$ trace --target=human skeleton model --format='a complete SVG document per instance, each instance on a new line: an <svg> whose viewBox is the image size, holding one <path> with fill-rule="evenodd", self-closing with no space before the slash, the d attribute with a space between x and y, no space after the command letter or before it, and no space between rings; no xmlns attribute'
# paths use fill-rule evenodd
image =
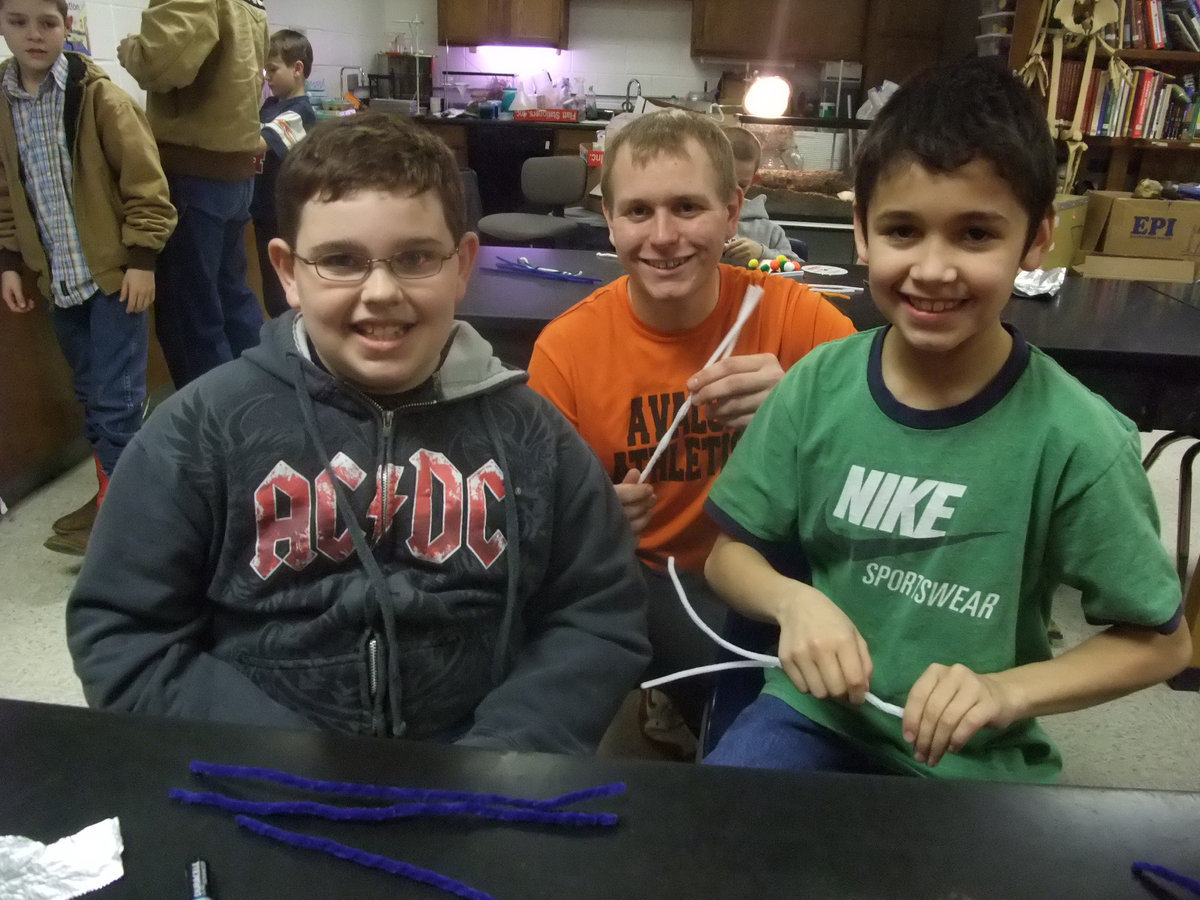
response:
<svg viewBox="0 0 1200 900"><path fill-rule="evenodd" d="M1068 154L1063 186L1067 188L1074 183L1083 152L1088 148L1083 139L1082 120L1088 92L1084 87L1079 92L1071 121L1057 120L1056 115L1064 48L1073 49L1086 44L1084 70L1084 86L1094 63L1098 47L1108 54L1110 75L1114 85L1120 80L1133 83L1131 68L1118 57L1117 48L1108 44L1102 36L1105 27L1124 22L1125 0L1085 0L1042 0L1038 26L1028 58L1020 72L1023 81L1030 86L1036 84L1041 92L1047 93L1047 121L1052 134L1067 144ZM1048 73L1043 55L1047 38L1051 41L1051 67ZM1062 28L1050 27L1055 18L1062 24Z"/></svg>

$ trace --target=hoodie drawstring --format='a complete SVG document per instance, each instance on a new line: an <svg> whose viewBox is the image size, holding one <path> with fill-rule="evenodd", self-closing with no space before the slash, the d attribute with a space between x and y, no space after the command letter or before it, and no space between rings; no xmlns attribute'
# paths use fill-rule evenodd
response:
<svg viewBox="0 0 1200 900"><path fill-rule="evenodd" d="M296 375L294 383L306 429L313 440L336 496L338 505L346 511L346 524L358 557L366 571L389 645L384 649L388 680L387 696L391 714L391 728L393 736L401 737L406 727L401 712L399 657L394 651L396 632L396 615L392 597L392 590L369 546L362 528L359 524L341 484L332 469L331 457L318 430L312 399L305 388L303 366L298 356L293 358Z"/></svg>
<svg viewBox="0 0 1200 900"><path fill-rule="evenodd" d="M507 659L510 638L517 607L521 556L519 524L517 512L517 487L511 479L500 431L490 404L479 403L484 415L490 442L496 449L497 460L507 490L505 506L505 529L507 536L508 570L505 599L505 609L496 643L492 664L492 686L498 686L503 680L507 670Z"/></svg>

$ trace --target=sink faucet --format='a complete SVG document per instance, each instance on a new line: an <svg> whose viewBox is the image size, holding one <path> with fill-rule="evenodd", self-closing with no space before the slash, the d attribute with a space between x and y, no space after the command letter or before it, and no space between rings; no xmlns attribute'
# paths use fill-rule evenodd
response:
<svg viewBox="0 0 1200 900"><path fill-rule="evenodd" d="M640 97L642 94L642 87L638 79L634 78L627 83L626 96L622 106L623 112L633 112L633 100L634 96ZM637 84L637 95L631 95L632 86Z"/></svg>

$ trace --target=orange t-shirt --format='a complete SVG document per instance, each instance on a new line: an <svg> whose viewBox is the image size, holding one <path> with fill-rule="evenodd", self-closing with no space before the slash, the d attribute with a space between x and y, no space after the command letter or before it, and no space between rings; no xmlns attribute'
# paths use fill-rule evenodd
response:
<svg viewBox="0 0 1200 900"><path fill-rule="evenodd" d="M549 323L536 341L529 367L530 385L557 406L596 453L614 481L619 482L630 468L643 469L686 397L686 380L701 369L735 321L748 285L760 284L766 292L740 333L734 354L772 353L786 370L819 343L854 333L850 320L823 298L791 279L721 264L721 289L716 307L705 320L693 328L672 332L657 331L635 317L628 292L628 275L602 287ZM684 569L700 570L718 531L703 511L703 502L741 433L709 422L702 410L691 408L649 476L658 501L638 543L639 556L649 564L662 568L671 554Z"/></svg>

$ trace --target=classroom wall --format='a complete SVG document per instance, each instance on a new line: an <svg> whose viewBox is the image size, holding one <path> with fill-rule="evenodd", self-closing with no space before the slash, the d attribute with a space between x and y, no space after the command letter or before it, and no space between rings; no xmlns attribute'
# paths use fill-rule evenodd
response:
<svg viewBox="0 0 1200 900"><path fill-rule="evenodd" d="M341 66L362 66L368 73L385 71L379 52L388 49L396 32L416 33L422 51L434 53L435 83L440 84L441 71L503 71L528 76L545 69L555 80L575 76L594 86L601 98L623 98L629 78L639 78L645 95L685 97L692 90L715 89L723 69L744 69L735 63L699 62L690 58L691 1L687 0L569 0L569 49L561 52L540 48L471 49L436 47L437 0L353 0L337 4L323 0L266 0L271 30L289 26L305 32L314 46L315 65L309 86L332 96L341 95ZM116 47L121 37L138 29L146 0L82 0L94 58L119 85L144 102L144 94L116 61ZM799 90L815 91L816 65L801 65L789 73ZM0 57L11 55L0 39ZM420 18L420 25L403 24Z"/></svg>
<svg viewBox="0 0 1200 900"><path fill-rule="evenodd" d="M345 3L331 3L326 0L266 0L271 31L284 27L291 27L306 32L314 48L314 68L311 80L316 86L324 85L327 93L338 96L341 92L339 75L341 66L360 66L374 72L376 51L383 49L380 36L384 29L384 11L386 0L355 0ZM122 37L140 29L141 12L147 5L147 0L84 0L83 5L86 16L93 57L105 70L113 80L144 103L144 93L116 61L116 47ZM0 58L12 55L0 39Z"/></svg>
<svg viewBox="0 0 1200 900"><path fill-rule="evenodd" d="M422 51L434 53L435 86L439 84L441 71L506 71L527 77L543 69L556 81L564 77L580 77L585 87L592 84L601 99L623 98L630 78L639 78L644 95L685 98L689 92L716 88L723 69L745 69L739 64L692 60L690 53L692 3L688 0L569 0L569 49L561 52L540 48L485 48L473 53L463 47L436 48L436 0L382 0L386 5L386 32L391 35L410 26L394 24L401 20L422 19L417 31ZM789 71L800 90L814 91L816 80L816 65L803 65Z"/></svg>

